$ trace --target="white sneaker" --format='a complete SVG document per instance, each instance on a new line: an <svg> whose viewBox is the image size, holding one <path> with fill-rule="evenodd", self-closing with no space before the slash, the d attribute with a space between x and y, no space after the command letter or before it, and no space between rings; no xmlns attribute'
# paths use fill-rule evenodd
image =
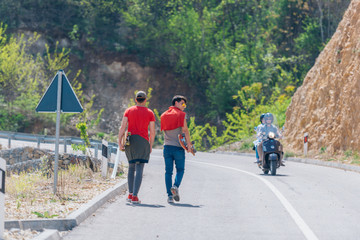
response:
<svg viewBox="0 0 360 240"><path fill-rule="evenodd" d="M167 203L171 203L169 204L174 203L174 200L172 196L169 196L167 201L169 202Z"/></svg>
<svg viewBox="0 0 360 240"><path fill-rule="evenodd" d="M180 199L178 187L174 186L172 187L171 188L171 192L173 195L173 197L175 201L179 201Z"/></svg>

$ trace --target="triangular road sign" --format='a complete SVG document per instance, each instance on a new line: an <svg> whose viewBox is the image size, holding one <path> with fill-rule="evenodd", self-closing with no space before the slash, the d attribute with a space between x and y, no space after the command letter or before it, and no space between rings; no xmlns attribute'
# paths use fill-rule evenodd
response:
<svg viewBox="0 0 360 240"><path fill-rule="evenodd" d="M62 72L61 76L62 76L61 99L61 104L60 108L61 112L70 113L79 113L84 111L79 101L68 80L63 70L59 70ZM57 99L58 85L59 71L52 81L50 85L41 99L36 109L37 112L57 112Z"/></svg>
<svg viewBox="0 0 360 240"><path fill-rule="evenodd" d="M59 70L55 77L53 79L50 85L41 99L36 109L37 112L56 112L57 115L56 120L56 131L55 152L54 175L54 194L56 194L57 188L59 149L60 122L60 116L61 112L76 113L83 112L83 109L65 74L63 70Z"/></svg>

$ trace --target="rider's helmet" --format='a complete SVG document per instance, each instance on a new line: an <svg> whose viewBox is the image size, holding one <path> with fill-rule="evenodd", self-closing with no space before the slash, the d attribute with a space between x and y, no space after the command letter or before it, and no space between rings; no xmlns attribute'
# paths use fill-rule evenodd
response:
<svg viewBox="0 0 360 240"><path fill-rule="evenodd" d="M265 118L265 122L269 119L271 119L271 123L273 123L274 118L272 114L270 113L266 113L264 117Z"/></svg>
<svg viewBox="0 0 360 240"><path fill-rule="evenodd" d="M260 118L260 122L261 124L263 119L265 115L265 114L261 114Z"/></svg>

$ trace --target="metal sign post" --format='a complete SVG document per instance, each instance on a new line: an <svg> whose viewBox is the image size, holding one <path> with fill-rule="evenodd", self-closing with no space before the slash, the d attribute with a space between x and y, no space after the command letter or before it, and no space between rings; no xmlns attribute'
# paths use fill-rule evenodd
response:
<svg viewBox="0 0 360 240"><path fill-rule="evenodd" d="M57 191L58 166L59 152L60 123L60 116L61 112L70 113L78 113L83 112L83 109L63 70L59 70L53 79L45 93L42 97L36 108L36 112L49 112L54 113L55 111L57 115L56 120L56 131L55 152L54 175L54 195Z"/></svg>
<svg viewBox="0 0 360 240"><path fill-rule="evenodd" d="M4 211L5 205L5 185L6 167L6 162L4 159L0 158L0 239L3 239L4 235L4 229L5 213L5 209Z"/></svg>
<svg viewBox="0 0 360 240"><path fill-rule="evenodd" d="M59 71L58 74L58 80L57 99L57 106L56 115L57 113L56 122L56 134L55 153L54 173L54 191L53 189L54 195L57 191L58 169L59 149L59 145L60 125L61 104L62 84L62 71Z"/></svg>
<svg viewBox="0 0 360 240"><path fill-rule="evenodd" d="M308 146L308 133L305 133L304 136L304 156L307 156Z"/></svg>
<svg viewBox="0 0 360 240"><path fill-rule="evenodd" d="M102 160L101 169L102 177L106 178L107 174L108 166L108 142L104 140L102 140Z"/></svg>

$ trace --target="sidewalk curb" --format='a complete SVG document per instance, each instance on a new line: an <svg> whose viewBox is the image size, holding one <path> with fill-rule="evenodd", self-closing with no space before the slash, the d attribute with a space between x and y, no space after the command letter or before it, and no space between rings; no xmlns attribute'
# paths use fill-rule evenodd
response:
<svg viewBox="0 0 360 240"><path fill-rule="evenodd" d="M56 240L61 238L58 231L66 231L71 230L82 222L91 215L108 201L113 198L120 194L127 189L127 179L121 180L121 182L97 196L87 203L82 206L77 210L72 213L63 219L40 220L36 219L24 220L5 221L5 229L18 228L23 230L28 229L39 231L45 230L34 239L39 240Z"/></svg>
<svg viewBox="0 0 360 240"><path fill-rule="evenodd" d="M58 230L49 229L45 229L41 234L31 240L60 240L62 239L58 231Z"/></svg>
<svg viewBox="0 0 360 240"><path fill-rule="evenodd" d="M339 162L333 161L325 161L307 158L286 157L284 160L302 163L315 165L329 167L341 169L346 171L350 171L359 172L360 174L360 166L345 164ZM220 154L237 155L241 156L254 157L255 159L255 154L249 153L245 153L231 152L217 151L219 152L215 152L215 154Z"/></svg>
<svg viewBox="0 0 360 240"><path fill-rule="evenodd" d="M79 209L69 215L66 219L69 220L75 220L76 222L76 226L80 224L82 222L108 201L127 189L127 179L125 179L116 185L114 187L107 190L79 208Z"/></svg>

